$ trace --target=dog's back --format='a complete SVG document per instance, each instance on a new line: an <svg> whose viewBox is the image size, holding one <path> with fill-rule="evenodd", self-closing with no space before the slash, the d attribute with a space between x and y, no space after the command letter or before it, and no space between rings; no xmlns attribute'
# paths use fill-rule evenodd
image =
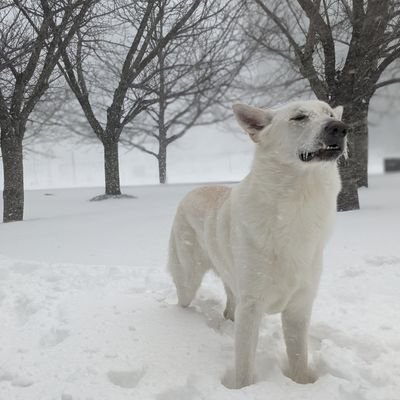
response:
<svg viewBox="0 0 400 400"><path fill-rule="evenodd" d="M178 208L177 214L184 214L190 224L192 218L204 218L217 211L226 200L229 195L231 188L224 186L202 186L204 187L197 188L188 193L182 200ZM198 221L193 221L193 223L198 224Z"/></svg>

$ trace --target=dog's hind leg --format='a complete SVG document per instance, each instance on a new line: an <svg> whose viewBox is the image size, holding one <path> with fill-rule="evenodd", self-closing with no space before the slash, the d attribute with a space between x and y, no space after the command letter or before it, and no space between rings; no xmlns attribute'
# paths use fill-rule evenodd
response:
<svg viewBox="0 0 400 400"><path fill-rule="evenodd" d="M235 313L236 303L233 292L232 291L228 286L224 284L225 290L227 297L226 307L223 314L225 318L234 321L234 317Z"/></svg>
<svg viewBox="0 0 400 400"><path fill-rule="evenodd" d="M178 299L178 304L183 307L189 306L195 296L204 275L208 268L202 257L202 252L198 244L193 231L189 226L187 229L180 229L179 234L173 231L171 234L169 249L169 253L168 268L171 274L176 287Z"/></svg>

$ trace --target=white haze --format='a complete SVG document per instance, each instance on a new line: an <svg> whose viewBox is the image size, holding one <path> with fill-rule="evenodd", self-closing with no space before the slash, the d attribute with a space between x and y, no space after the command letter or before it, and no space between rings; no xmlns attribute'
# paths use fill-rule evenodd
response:
<svg viewBox="0 0 400 400"><path fill-rule="evenodd" d="M244 133L232 122L222 124L195 128L180 140L169 147L168 158L168 181L172 183L218 181L235 181L241 179L248 171L252 158L253 146ZM81 144L75 139L61 139L56 142L54 138L50 141L33 144L25 154L25 183L27 189L71 187L87 187L102 186L104 181L103 172L103 149L101 143L96 139L91 143ZM376 97L371 105L370 120L370 158L369 167L370 173L383 173L383 159L387 157L400 156L400 116L398 112L400 101L395 98L396 87L394 86L383 94ZM158 184L158 173L156 159L137 150L129 151L120 146L121 185L126 186L141 184Z"/></svg>

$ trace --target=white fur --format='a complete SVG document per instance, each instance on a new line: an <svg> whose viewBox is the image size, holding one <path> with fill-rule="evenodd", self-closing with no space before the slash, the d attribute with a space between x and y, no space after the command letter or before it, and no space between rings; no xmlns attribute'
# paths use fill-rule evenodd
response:
<svg viewBox="0 0 400 400"><path fill-rule="evenodd" d="M277 110L262 110L240 104L233 106L239 123L257 144L253 166L248 176L232 189L220 186L204 187L192 191L182 201L177 211L171 233L168 266L176 286L179 304L185 307L191 303L206 271L212 269L220 276L226 288L228 300L224 315L235 321L235 386L239 388L253 383L255 357L260 321L264 313L282 313L282 322L289 362L289 376L296 382L309 383L315 380L307 362L307 334L313 301L317 292L322 265L323 248L332 227L336 210L336 198L341 186L336 161L303 163L298 156L299 151L315 149L322 128L327 121L341 118L341 108L331 109L327 104L317 101L305 101L290 104ZM308 114L306 121L294 121L290 119L300 112Z"/></svg>

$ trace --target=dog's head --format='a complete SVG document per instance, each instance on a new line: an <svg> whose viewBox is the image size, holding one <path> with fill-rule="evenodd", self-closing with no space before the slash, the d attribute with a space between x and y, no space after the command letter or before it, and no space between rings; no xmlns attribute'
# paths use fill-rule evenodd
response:
<svg viewBox="0 0 400 400"><path fill-rule="evenodd" d="M240 125L258 145L264 148L266 152L271 151L279 155L280 159L290 163L301 163L305 165L317 165L317 162L328 161L336 161L346 150L346 137L348 129L341 120L343 111L342 105L332 109L326 102L311 100L291 103L281 108L275 109L261 109L238 103L233 105L235 116Z"/></svg>

